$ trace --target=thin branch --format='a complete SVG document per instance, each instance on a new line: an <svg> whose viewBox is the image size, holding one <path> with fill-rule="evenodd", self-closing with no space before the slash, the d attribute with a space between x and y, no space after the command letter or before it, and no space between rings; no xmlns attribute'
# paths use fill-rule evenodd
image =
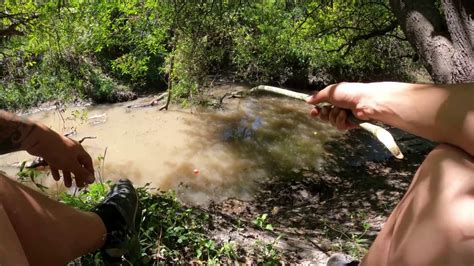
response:
<svg viewBox="0 0 474 266"><path fill-rule="evenodd" d="M96 139L96 137L89 136L85 136L87 137L84 137L78 141L81 145L86 139Z"/></svg>
<svg viewBox="0 0 474 266"><path fill-rule="evenodd" d="M300 23L297 27L296 26L293 32L292 35L293 37L297 32L306 22L314 13L320 9L323 4L324 3L321 3L312 10L308 13L306 15L304 19Z"/></svg>
<svg viewBox="0 0 474 266"><path fill-rule="evenodd" d="M9 14L4 12L0 12L0 19L5 18L10 20L11 22L12 23L5 28L1 28L0 31L0 37L20 36L25 34L21 31L16 28L21 25L26 26L32 20L38 18L39 16L38 14L34 14L26 15L22 13L14 14Z"/></svg>
<svg viewBox="0 0 474 266"><path fill-rule="evenodd" d="M337 33L344 30L349 30L360 31L364 30L363 28L351 26L335 26L333 27L327 28L317 32L313 34L314 38L320 38L326 35L329 35Z"/></svg>
<svg viewBox="0 0 474 266"><path fill-rule="evenodd" d="M345 56L349 53L351 49L355 47L357 43L361 41L370 39L371 38L385 35L390 32L394 31L398 26L398 22L394 20L389 22L391 23L387 25L383 28L374 30L365 34L358 35L353 38L336 49L329 52L333 52L336 51L338 52L343 51L341 50L346 49L343 55L344 56Z"/></svg>
<svg viewBox="0 0 474 266"><path fill-rule="evenodd" d="M352 112L348 112L348 120L353 124L357 125L371 134L381 142L391 153L395 158L399 159L403 159L404 156L396 143L392 135L388 131L381 127L359 119L354 116ZM272 86L261 85L251 89L249 92L250 93L261 91L269 92L286 96L292 98L305 101L306 98L311 95L292 91ZM330 103L322 103L317 105L317 106L321 107L331 105Z"/></svg>
<svg viewBox="0 0 474 266"><path fill-rule="evenodd" d="M382 1L370 1L368 2L363 3L359 6L362 7L364 7L370 5L377 5L381 6L391 12L391 10L390 6L385 3Z"/></svg>
<svg viewBox="0 0 474 266"><path fill-rule="evenodd" d="M24 35L24 33L16 29L16 27L20 24L11 24L6 28L0 29L0 37L20 36Z"/></svg>

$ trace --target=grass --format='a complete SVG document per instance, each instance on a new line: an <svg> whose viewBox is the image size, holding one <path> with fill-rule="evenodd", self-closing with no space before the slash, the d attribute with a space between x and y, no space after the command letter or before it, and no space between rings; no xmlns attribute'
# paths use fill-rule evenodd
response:
<svg viewBox="0 0 474 266"><path fill-rule="evenodd" d="M281 258L282 260L282 255L276 246L281 237L282 236L278 236L274 241L268 243L260 240L257 240L254 244L254 249L256 254L257 260L257 264L270 265L275 265L280 264Z"/></svg>
<svg viewBox="0 0 474 266"><path fill-rule="evenodd" d="M367 234L371 228L371 224L367 220L367 215L363 212L359 212L351 215L351 220L355 225L356 228L360 228L361 231L352 232L348 232L348 229L343 226L331 226L328 222L323 220L324 226L324 233L330 240L334 235L338 239L335 243L331 248L338 252L342 252L347 254L354 258L362 258L368 251L370 241Z"/></svg>
<svg viewBox="0 0 474 266"><path fill-rule="evenodd" d="M208 237L207 228L211 218L208 214L182 205L176 198L174 191L158 191L146 185L137 188L141 209L141 218L139 222L139 232L135 239L131 240L129 244L129 252L123 259L131 265L153 265L157 263L169 263L192 262L200 264L215 264L219 262L230 262L238 259L233 243L219 243ZM60 194L60 201L64 203L82 210L89 210L104 198L111 182L93 184L75 194L64 193ZM99 253L95 252L76 260L83 265L101 265L102 261Z"/></svg>
<svg viewBox="0 0 474 266"><path fill-rule="evenodd" d="M241 263L246 260L238 251L238 245L233 242L223 242L212 239L209 234L212 221L212 216L202 210L187 207L179 202L174 191L161 191L153 188L148 185L136 187L141 209L140 219L138 220L139 232L129 243L128 253L122 258L126 265L180 264L184 263L213 265L220 264ZM86 188L74 190L74 193L63 192L55 196L59 201L78 209L86 211L90 210L105 198L112 184L112 181L103 181L103 167L106 153L99 158L100 163L97 168L99 182L90 185ZM270 243L257 240L253 246L253 253L258 263L267 264L278 263L281 257L280 252L275 245L278 239ZM47 191L48 188L41 184L41 178L48 176L43 172L32 169L21 167L17 175L20 182L31 182L40 190ZM69 265L104 265L100 252L97 251L72 261ZM266 222L267 215L263 214L255 219L253 223L262 230L273 230L272 226Z"/></svg>

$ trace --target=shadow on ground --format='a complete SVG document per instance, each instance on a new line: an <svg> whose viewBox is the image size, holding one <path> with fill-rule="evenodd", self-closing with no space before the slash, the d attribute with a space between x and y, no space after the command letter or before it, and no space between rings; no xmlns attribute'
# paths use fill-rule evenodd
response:
<svg viewBox="0 0 474 266"><path fill-rule="evenodd" d="M308 263L323 264L328 255L334 252L344 252L360 258L364 255L380 229L382 224L405 193L416 170L430 150L434 147L432 143L395 129L391 129L405 155L403 160L394 159L383 147L362 130L354 130L324 143L323 162L318 168L294 168L288 171L274 171L270 179L260 184L260 189L253 200L247 202L231 199L209 206L209 210L221 218L216 220L220 225L220 235L227 240L245 241L245 239L262 238L274 243L282 250L283 260L292 263ZM272 224L275 230L263 236L249 230L238 230L231 226L226 228L227 221L234 225L236 222L250 224L255 218L264 213L269 214L266 223ZM282 235L281 240L274 242L277 235Z"/></svg>

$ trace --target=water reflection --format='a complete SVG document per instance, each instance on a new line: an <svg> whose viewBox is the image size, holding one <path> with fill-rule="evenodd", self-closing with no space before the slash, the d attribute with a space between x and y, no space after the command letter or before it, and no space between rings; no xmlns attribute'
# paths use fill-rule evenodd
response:
<svg viewBox="0 0 474 266"><path fill-rule="evenodd" d="M171 109L179 111L159 111L154 107L131 109L125 107L131 103L99 106L68 110L60 116L55 110L32 115L32 119L39 120L57 130L63 132L73 129L77 131L76 140L86 136L95 136L95 140L88 140L83 144L95 159L107 150L105 161L104 176L113 179L128 177L138 184L152 183L154 187L177 189L181 199L196 204L201 204L213 200L217 201L232 197L246 200L251 198L258 186L257 181L263 181L273 175L295 168L304 168L317 169L321 162L322 144L337 133L331 128L310 118L308 114L309 107L298 101L276 97L262 96L257 98L235 99L227 101L225 111L202 110L201 111L181 110L175 106ZM16 153L11 155L0 157L0 169L14 174L15 168L9 167L13 164L29 158L25 153ZM95 121L105 117L98 123L89 123L78 118L78 114L84 114ZM138 99L145 102L150 99ZM199 170L198 176L193 172Z"/></svg>

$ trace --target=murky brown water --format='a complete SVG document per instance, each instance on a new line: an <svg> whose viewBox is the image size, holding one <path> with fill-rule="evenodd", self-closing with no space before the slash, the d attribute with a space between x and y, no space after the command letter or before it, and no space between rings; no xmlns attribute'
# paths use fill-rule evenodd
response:
<svg viewBox="0 0 474 266"><path fill-rule="evenodd" d="M214 200L218 201L230 197L249 199L258 187L257 181L262 181L278 172L304 167L317 169L321 163L322 143L337 133L330 127L310 118L308 114L309 106L294 100L269 96L263 96L256 98L226 100L225 110L185 110L173 105L170 111L159 111L157 107L141 108L126 108L129 103L69 109L61 114L54 110L32 114L30 118L41 122L60 132L67 132L74 128L78 133L72 137L77 140L90 135L97 138L87 140L82 144L95 160L96 168L99 164L98 157L107 150L103 172L107 179L128 177L138 184L150 183L154 186L163 189L173 188L177 190L181 199L192 203L199 204ZM32 158L22 151L14 154L0 156L0 169L13 176L18 170L13 164ZM146 101L150 99L138 99L135 103ZM49 186L51 181L45 181Z"/></svg>

